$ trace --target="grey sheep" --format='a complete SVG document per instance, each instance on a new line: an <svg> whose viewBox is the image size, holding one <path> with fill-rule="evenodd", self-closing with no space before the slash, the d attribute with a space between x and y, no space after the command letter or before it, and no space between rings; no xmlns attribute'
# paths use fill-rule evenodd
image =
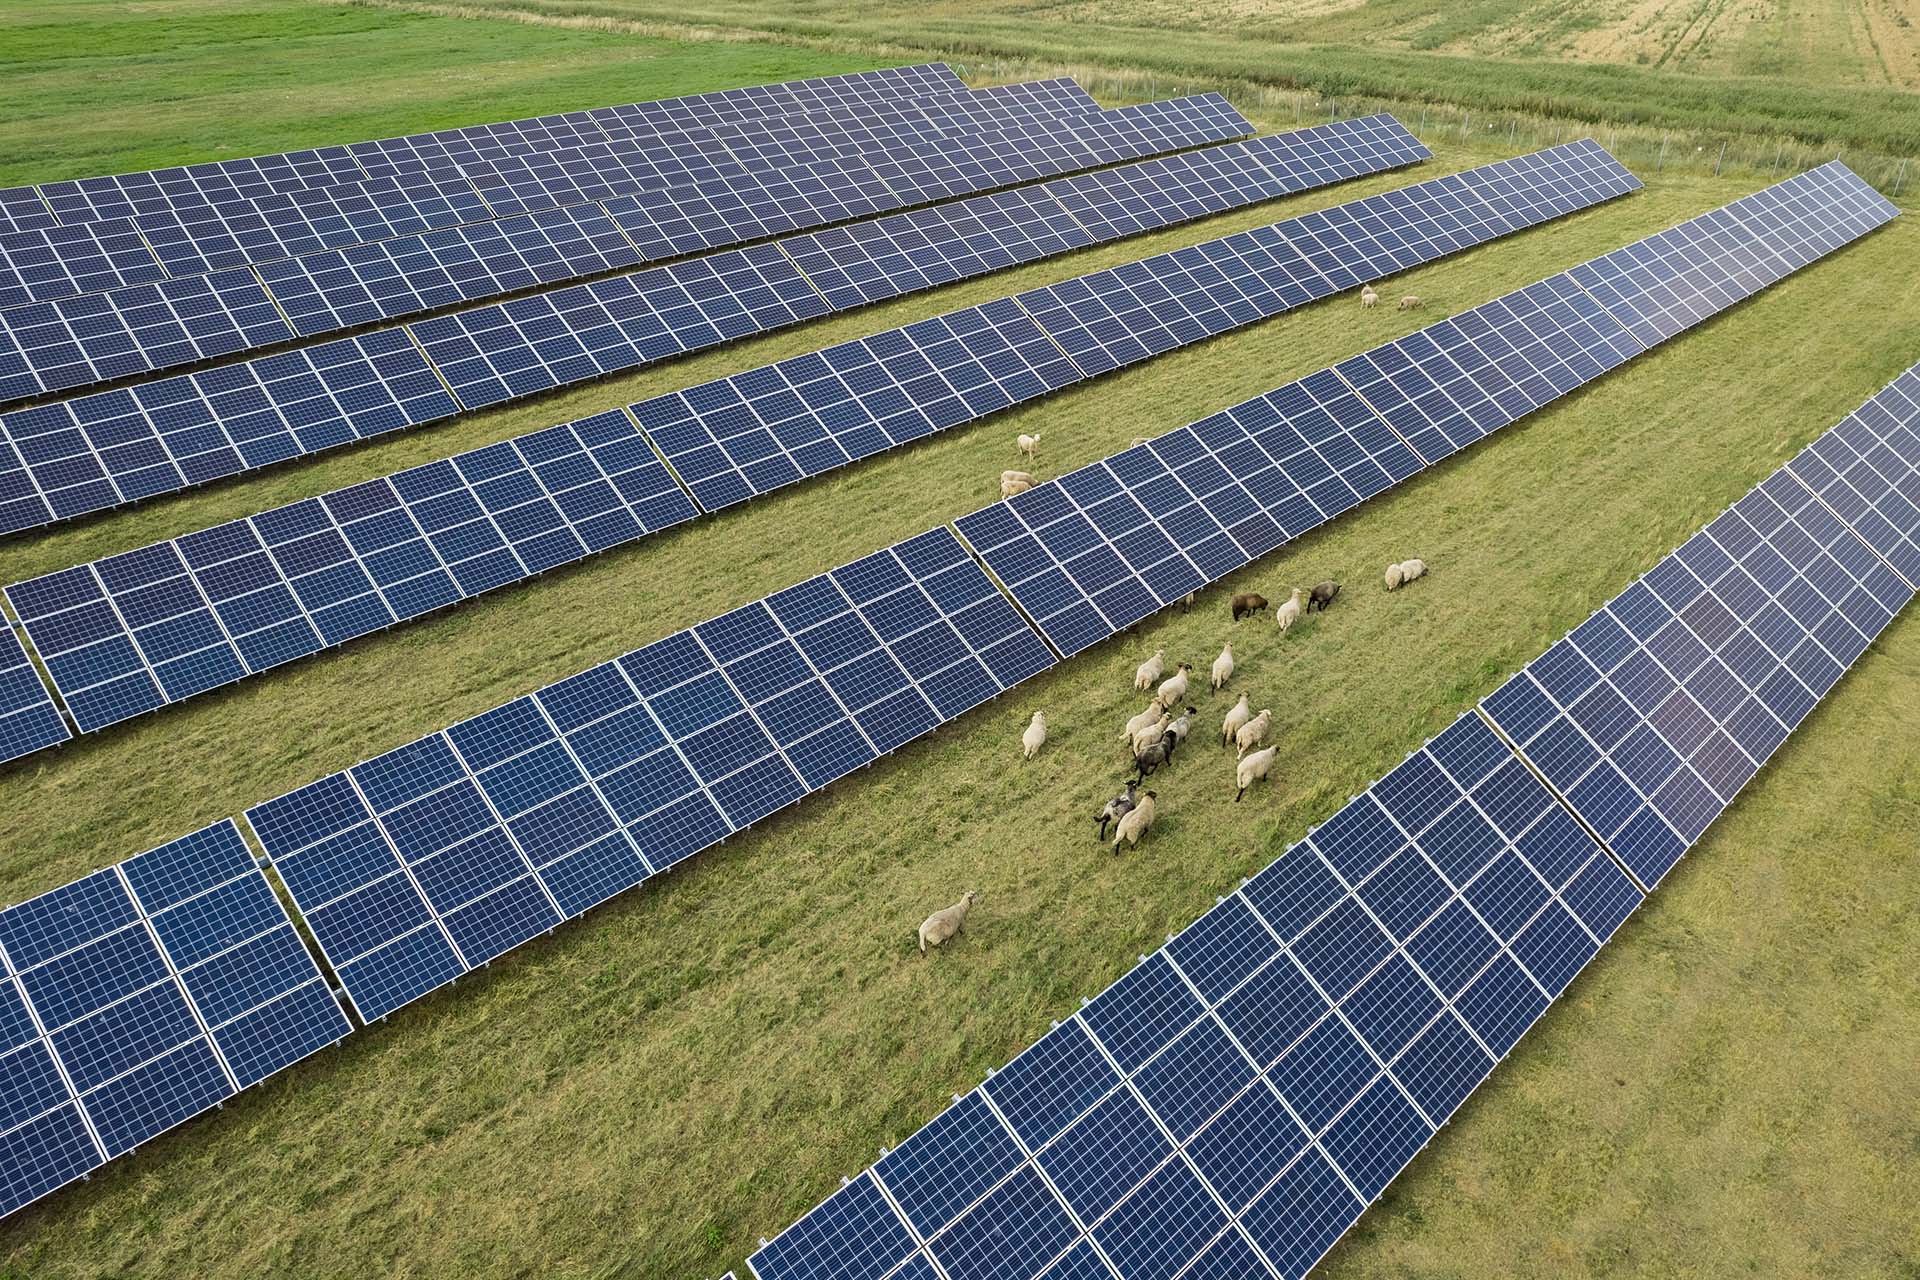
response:
<svg viewBox="0 0 1920 1280"><path fill-rule="evenodd" d="M1134 808L1137 802L1136 788L1138 784L1137 780L1129 779L1125 784L1123 791L1109 800L1102 809L1098 819L1099 827L1099 839L1105 843L1109 823L1116 823Z"/></svg>
<svg viewBox="0 0 1920 1280"><path fill-rule="evenodd" d="M1168 763L1178 745L1178 739L1163 734L1158 740L1137 754L1135 758L1136 771L1142 779L1150 775L1155 769Z"/></svg>
<svg viewBox="0 0 1920 1280"><path fill-rule="evenodd" d="M1341 584L1331 580L1325 580L1312 587L1306 607L1308 612L1318 610L1323 612L1329 608L1341 590Z"/></svg>

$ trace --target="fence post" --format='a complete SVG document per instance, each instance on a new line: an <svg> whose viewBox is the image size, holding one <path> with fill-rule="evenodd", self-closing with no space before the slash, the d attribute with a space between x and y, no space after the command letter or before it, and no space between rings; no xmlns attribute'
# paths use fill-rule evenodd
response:
<svg viewBox="0 0 1920 1280"><path fill-rule="evenodd" d="M1462 141L1466 140L1469 134L1471 115L1469 110L1463 117L1462 132Z"/></svg>
<svg viewBox="0 0 1920 1280"><path fill-rule="evenodd" d="M1515 134L1517 123L1513 118L1510 118L1509 141L1509 149L1511 149L1515 141Z"/></svg>
<svg viewBox="0 0 1920 1280"><path fill-rule="evenodd" d="M1428 108L1423 104L1420 122L1420 131L1423 135L1426 128L1427 114Z"/></svg>
<svg viewBox="0 0 1920 1280"><path fill-rule="evenodd" d="M1902 187L1908 162L1907 158L1902 158L1893 186L1891 195L1898 196Z"/></svg>
<svg viewBox="0 0 1920 1280"><path fill-rule="evenodd" d="M1663 138L1656 165L1656 173L1660 172L1664 164L1664 157L1667 149L1668 135L1663 132Z"/></svg>
<svg viewBox="0 0 1920 1280"><path fill-rule="evenodd" d="M1778 141L1776 147L1776 154L1770 172L1770 179L1776 175L1779 164L1783 151L1784 145L1784 141Z"/></svg>
<svg viewBox="0 0 1920 1280"><path fill-rule="evenodd" d="M1714 176L1719 176L1723 162L1727 143L1723 140L1716 162L1714 172Z"/></svg>

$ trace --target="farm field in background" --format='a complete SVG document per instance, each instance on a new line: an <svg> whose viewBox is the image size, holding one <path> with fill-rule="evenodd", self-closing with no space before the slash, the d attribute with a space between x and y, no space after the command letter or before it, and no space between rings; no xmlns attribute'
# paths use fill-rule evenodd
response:
<svg viewBox="0 0 1920 1280"><path fill-rule="evenodd" d="M1920 224L1911 215L1204 593L1195 612L1158 617L639 890L0 1224L0 1276L540 1275L714 1278L1017 1051L1417 746L1920 354ZM1920 619L1898 620L1681 867L1316 1273L1336 1277L1769 1275L1910 1278L1920 1264L1920 995L1911 973L1920 942ZM1323 302L0 770L0 900L16 901L988 502L1020 431L1044 435L1037 476L1052 476L1746 193L1761 179L1642 171L1647 191L1393 279L1382 291L1425 296L1424 315ZM0 182L42 180L851 70L903 59L827 29L853 10L790 11L825 47L638 39L626 32L287 1L80 3L0 11ZM1434 162L977 280L0 544L0 581L14 581L900 323L1485 161L1490 146L1434 139ZM1092 816L1123 775L1116 726L1137 707L1132 667L1156 646L1203 669L1230 635L1239 667L1228 695L1196 698L1204 731L1244 688L1275 711L1280 768L1236 808L1229 762L1196 742L1156 781L1162 816L1138 851L1116 858L1094 841ZM972 22L999 41L1029 21L1131 22L1152 46L1148 8L1117 0L1060 11L945 5L891 23L935 32ZM1328 578L1347 584L1335 609L1282 639L1269 619L1228 628L1228 596ZM914 952L913 926L967 887L983 891L961 941L928 960ZM1263 10L1259 20L1358 41L1354 12L1304 4ZM1495 54L1520 5L1484 5L1485 17L1432 54ZM1422 8L1386 6L1388 53L1421 59ZM1403 593L1378 590L1384 563L1418 554L1433 572ZM1019 733L1036 707L1053 723L1046 752L1023 765ZM1832 42L1818 84L1871 84ZM1686 70L1742 71L1709 43L1681 59Z"/></svg>

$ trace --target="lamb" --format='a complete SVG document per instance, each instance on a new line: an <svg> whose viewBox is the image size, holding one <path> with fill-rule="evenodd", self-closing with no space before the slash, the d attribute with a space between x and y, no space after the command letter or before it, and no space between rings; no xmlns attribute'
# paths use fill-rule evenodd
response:
<svg viewBox="0 0 1920 1280"><path fill-rule="evenodd" d="M925 954L930 944L936 948L964 930L964 922L969 909L979 896L978 891L966 891L955 904L932 914L919 926L918 936L920 953Z"/></svg>
<svg viewBox="0 0 1920 1280"><path fill-rule="evenodd" d="M1307 611L1312 612L1317 608L1321 613L1328 609L1341 590L1342 585L1329 579L1315 585L1311 590L1307 605Z"/></svg>
<svg viewBox="0 0 1920 1280"><path fill-rule="evenodd" d="M1398 309L1404 311L1411 310L1422 307L1425 303L1419 295L1405 295L1399 299Z"/></svg>
<svg viewBox="0 0 1920 1280"><path fill-rule="evenodd" d="M1017 436L1017 448L1030 459L1034 457L1041 440L1040 434L1036 433L1031 435L1022 433Z"/></svg>
<svg viewBox="0 0 1920 1280"><path fill-rule="evenodd" d="M1253 783L1268 778L1278 747L1268 747L1242 757L1237 765L1236 776L1238 787L1235 802L1239 801Z"/></svg>
<svg viewBox="0 0 1920 1280"><path fill-rule="evenodd" d="M1008 479L1003 478L1000 485L1001 498L1009 498L1032 488L1033 484L1030 480Z"/></svg>
<svg viewBox="0 0 1920 1280"><path fill-rule="evenodd" d="M1047 722L1043 712L1035 711L1029 725L1022 736L1022 743L1024 751L1024 758L1030 760L1036 755L1047 740L1048 732Z"/></svg>
<svg viewBox="0 0 1920 1280"><path fill-rule="evenodd" d="M1231 603L1232 620L1237 622L1244 616L1250 616L1268 607L1268 600L1263 596L1254 592L1244 592L1233 595Z"/></svg>
<svg viewBox="0 0 1920 1280"><path fill-rule="evenodd" d="M1131 750L1136 757L1163 737L1172 719L1169 713L1162 712L1155 722L1143 727L1135 732L1130 742Z"/></svg>
<svg viewBox="0 0 1920 1280"><path fill-rule="evenodd" d="M1379 296L1370 283L1363 285L1360 297L1362 308L1370 309L1376 306L1379 300Z"/></svg>
<svg viewBox="0 0 1920 1280"><path fill-rule="evenodd" d="M1163 732L1160 737L1135 755L1136 772L1142 780L1157 768L1169 763L1178 746L1178 739Z"/></svg>
<svg viewBox="0 0 1920 1280"><path fill-rule="evenodd" d="M1134 685L1135 690L1144 691L1153 687L1160 679L1164 671L1164 648L1157 649L1152 656L1137 667Z"/></svg>
<svg viewBox="0 0 1920 1280"><path fill-rule="evenodd" d="M1156 720L1166 707L1157 696L1147 703L1146 709L1128 721L1122 735L1122 741L1130 743L1139 731Z"/></svg>
<svg viewBox="0 0 1920 1280"><path fill-rule="evenodd" d="M1388 566L1385 573L1386 590L1391 591L1424 575L1428 568L1423 561L1416 558Z"/></svg>
<svg viewBox="0 0 1920 1280"><path fill-rule="evenodd" d="M1301 591L1297 588L1293 588L1290 599L1277 608L1275 614L1279 629L1284 633L1300 618L1302 610L1301 601Z"/></svg>
<svg viewBox="0 0 1920 1280"><path fill-rule="evenodd" d="M1243 693L1236 704L1225 716L1222 727L1222 744L1223 748L1233 745L1238 731L1253 717L1247 693Z"/></svg>
<svg viewBox="0 0 1920 1280"><path fill-rule="evenodd" d="M1214 691L1219 691L1231 677L1234 667L1231 643L1227 643L1212 665L1210 676L1211 686Z"/></svg>
<svg viewBox="0 0 1920 1280"><path fill-rule="evenodd" d="M1116 856L1121 842L1125 840L1130 847L1134 847L1152 824L1155 814L1156 793L1148 790L1139 800L1135 807L1121 818L1116 826L1113 847Z"/></svg>
<svg viewBox="0 0 1920 1280"><path fill-rule="evenodd" d="M1136 780L1129 779L1125 784L1123 791L1109 800L1103 808L1099 816L1099 838L1103 843L1106 838L1106 830L1110 822L1117 822L1133 809L1137 802L1136 788L1138 784Z"/></svg>
<svg viewBox="0 0 1920 1280"><path fill-rule="evenodd" d="M1034 482L1033 476L1028 472L1016 470L1004 470L1001 474L1001 480L1003 484L1013 481L1021 481L1031 486Z"/></svg>
<svg viewBox="0 0 1920 1280"><path fill-rule="evenodd" d="M1188 676L1192 669L1191 664L1183 662L1177 665L1175 674L1164 681L1159 687L1157 695L1164 706L1170 707L1186 695L1189 682Z"/></svg>
<svg viewBox="0 0 1920 1280"><path fill-rule="evenodd" d="M1238 758L1244 758L1248 751L1264 741L1270 728L1272 714L1271 709L1263 709L1259 714L1253 717L1236 732L1235 737Z"/></svg>

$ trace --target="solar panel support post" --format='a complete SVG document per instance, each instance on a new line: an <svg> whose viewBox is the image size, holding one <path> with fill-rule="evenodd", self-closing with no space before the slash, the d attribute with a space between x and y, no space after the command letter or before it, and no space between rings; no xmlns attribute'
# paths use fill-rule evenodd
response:
<svg viewBox="0 0 1920 1280"><path fill-rule="evenodd" d="M1663 134L1662 142L1656 163L1656 173L1660 172L1663 168L1669 135L1664 133Z"/></svg>
<svg viewBox="0 0 1920 1280"><path fill-rule="evenodd" d="M1902 158L1892 186L1891 195L1897 198L1902 188L1908 164L1908 158Z"/></svg>

